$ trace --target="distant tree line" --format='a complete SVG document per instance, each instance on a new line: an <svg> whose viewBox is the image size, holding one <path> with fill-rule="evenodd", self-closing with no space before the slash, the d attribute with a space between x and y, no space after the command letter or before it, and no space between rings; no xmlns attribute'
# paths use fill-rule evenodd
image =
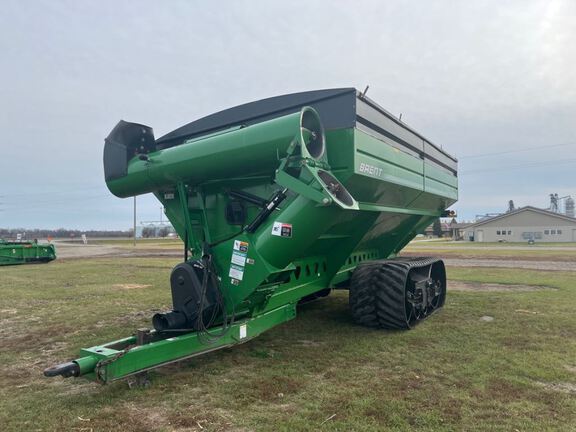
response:
<svg viewBox="0 0 576 432"><path fill-rule="evenodd" d="M86 231L78 230L72 230L63 228L53 229L32 229L16 228L14 229L0 228L0 238L16 238L17 234L22 234L23 238L29 239L53 237L54 238L80 238L84 234L89 238L97 238L107 237L122 238L131 237L133 232L132 230L123 231L117 230L90 230Z"/></svg>
<svg viewBox="0 0 576 432"><path fill-rule="evenodd" d="M144 227L141 234L143 238L167 237L168 235L171 231L168 227L157 228L153 227Z"/></svg>
<svg viewBox="0 0 576 432"><path fill-rule="evenodd" d="M440 238L443 237L443 232L441 223L440 219L436 219L433 224L432 228L433 232L433 235Z"/></svg>

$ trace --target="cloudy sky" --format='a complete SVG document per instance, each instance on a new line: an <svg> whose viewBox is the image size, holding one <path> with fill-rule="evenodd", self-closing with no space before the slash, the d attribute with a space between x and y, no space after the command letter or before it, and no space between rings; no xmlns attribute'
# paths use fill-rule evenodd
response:
<svg viewBox="0 0 576 432"><path fill-rule="evenodd" d="M576 195L576 0L464 1L237 1L44 1L0 0L0 227L130 228L133 201L117 199L106 190L101 166L103 139L120 118L150 125L158 137L197 118L234 105L284 93L331 87L370 87L368 95L393 114L403 114L404 121L460 159L460 201L454 206L465 220L477 214L504 211L510 198L521 205L548 206L548 193ZM138 197L138 220L159 220L161 206L151 197Z"/></svg>

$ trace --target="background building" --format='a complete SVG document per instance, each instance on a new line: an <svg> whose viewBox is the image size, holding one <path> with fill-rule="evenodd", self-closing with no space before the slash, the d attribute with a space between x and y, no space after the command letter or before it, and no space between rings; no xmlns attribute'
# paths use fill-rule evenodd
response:
<svg viewBox="0 0 576 432"><path fill-rule="evenodd" d="M451 235L451 229L449 223L442 221L441 220L439 230L442 237L450 237ZM430 224L425 230L423 234L428 237L436 237L437 235L434 231L434 224Z"/></svg>
<svg viewBox="0 0 576 432"><path fill-rule="evenodd" d="M526 242L530 240L546 242L576 242L576 219L562 214L529 206L528 206L497 216L483 219L466 227L464 233L464 240L483 242Z"/></svg>
<svg viewBox="0 0 576 432"><path fill-rule="evenodd" d="M449 226L450 228L451 233L450 234L453 240L464 240L462 239L468 240L468 238L465 238L466 229L472 224L469 222L457 222L456 219L452 219Z"/></svg>

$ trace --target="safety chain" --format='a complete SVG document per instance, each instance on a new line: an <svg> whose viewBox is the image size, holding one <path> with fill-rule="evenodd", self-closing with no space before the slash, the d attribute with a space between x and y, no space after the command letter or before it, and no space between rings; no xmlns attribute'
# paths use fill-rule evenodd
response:
<svg viewBox="0 0 576 432"><path fill-rule="evenodd" d="M124 349L113 356L113 357L101 360L96 364L95 368L96 382L103 384L106 384L106 377L105 370L103 370L104 367L112 363L127 354L133 346L129 345Z"/></svg>

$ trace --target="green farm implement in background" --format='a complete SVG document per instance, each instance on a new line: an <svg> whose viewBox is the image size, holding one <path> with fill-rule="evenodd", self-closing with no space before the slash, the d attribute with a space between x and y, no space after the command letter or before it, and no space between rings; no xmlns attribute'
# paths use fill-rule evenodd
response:
<svg viewBox="0 0 576 432"><path fill-rule="evenodd" d="M48 262L56 259L55 248L53 244L39 243L36 241L7 241L0 238L0 266L7 265L11 265L31 263L39 263Z"/></svg>
<svg viewBox="0 0 576 432"><path fill-rule="evenodd" d="M265 331L295 317L299 303L327 296L332 289L350 289L350 313L357 324L378 328L409 329L443 306L447 287L443 262L432 258L397 259L396 255L405 245L457 200L457 161L351 87L285 95L238 106L197 120L155 140L151 127L120 121L105 141L104 166L106 184L113 194L122 198L153 192L184 243L183 260L170 274L173 309L152 317L153 330L140 329L133 336L81 350L78 359L45 370L45 376L83 376L103 383L137 374L158 366L247 341Z"/></svg>

